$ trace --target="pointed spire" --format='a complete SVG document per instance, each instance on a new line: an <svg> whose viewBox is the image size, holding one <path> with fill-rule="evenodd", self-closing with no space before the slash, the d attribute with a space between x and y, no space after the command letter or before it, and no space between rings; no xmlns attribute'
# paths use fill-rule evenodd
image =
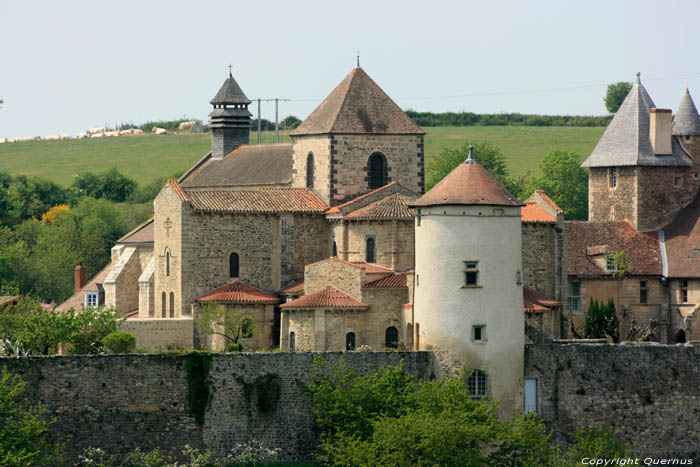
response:
<svg viewBox="0 0 700 467"><path fill-rule="evenodd" d="M232 65L229 65L229 77L224 82L215 96L209 103L213 105L229 105L242 104L247 105L251 103L233 77L231 71Z"/></svg>
<svg viewBox="0 0 700 467"><path fill-rule="evenodd" d="M684 136L695 136L700 135L700 116L689 92L686 87L686 92L683 96L675 116L672 129L673 135Z"/></svg>
<svg viewBox="0 0 700 467"><path fill-rule="evenodd" d="M473 145L470 145L469 148L468 158L463 162L466 164L470 164L475 162L475 160L473 154Z"/></svg>

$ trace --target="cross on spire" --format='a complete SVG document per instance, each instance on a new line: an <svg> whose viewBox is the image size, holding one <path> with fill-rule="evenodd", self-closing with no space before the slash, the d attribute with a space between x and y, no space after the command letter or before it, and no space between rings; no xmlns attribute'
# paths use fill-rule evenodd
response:
<svg viewBox="0 0 700 467"><path fill-rule="evenodd" d="M358 49L356 56L357 64L358 69L360 66L360 53Z"/></svg>
<svg viewBox="0 0 700 467"><path fill-rule="evenodd" d="M229 71L229 76L232 77L232 65L230 64L228 65Z"/></svg>

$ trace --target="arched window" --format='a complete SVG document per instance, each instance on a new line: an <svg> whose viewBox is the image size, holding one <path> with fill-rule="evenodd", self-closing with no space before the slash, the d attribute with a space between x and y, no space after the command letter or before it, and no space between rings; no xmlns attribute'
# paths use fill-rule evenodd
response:
<svg viewBox="0 0 700 467"><path fill-rule="evenodd" d="M306 188L314 188L314 173L315 169L314 164L314 156L310 151L307 157L306 174Z"/></svg>
<svg viewBox="0 0 700 467"><path fill-rule="evenodd" d="M290 332L289 337L289 346L290 350L294 350L295 348L295 334L294 332Z"/></svg>
<svg viewBox="0 0 700 467"><path fill-rule="evenodd" d="M162 292L161 315L162 318L166 318L166 293L164 292Z"/></svg>
<svg viewBox="0 0 700 467"><path fill-rule="evenodd" d="M175 297L173 292L170 292L170 310L169 308L170 314L170 318L174 318L174 312L175 308L174 299Z"/></svg>
<svg viewBox="0 0 700 467"><path fill-rule="evenodd" d="M335 241L333 241L332 254L333 258L334 257L338 256L337 247L337 245Z"/></svg>
<svg viewBox="0 0 700 467"><path fill-rule="evenodd" d="M673 340L675 344L686 343L686 335L685 331L681 329L675 335Z"/></svg>
<svg viewBox="0 0 700 467"><path fill-rule="evenodd" d="M355 337L355 333L351 332L350 332L346 334L346 350L350 351L355 350L356 346Z"/></svg>
<svg viewBox="0 0 700 467"><path fill-rule="evenodd" d="M375 244L375 238L369 236L366 240L366 251L365 262L370 263L376 263Z"/></svg>
<svg viewBox="0 0 700 467"><path fill-rule="evenodd" d="M473 370L468 379L467 383L469 391L471 397L479 398L487 396L487 377L485 373L479 370Z"/></svg>
<svg viewBox="0 0 700 467"><path fill-rule="evenodd" d="M168 251L166 251L166 276L170 276L170 252Z"/></svg>
<svg viewBox="0 0 700 467"><path fill-rule="evenodd" d="M376 189L386 185L388 172L386 157L382 154L377 152L371 155L368 162L369 180L369 189Z"/></svg>
<svg viewBox="0 0 700 467"><path fill-rule="evenodd" d="M229 273L230 277L235 278L239 277L239 255L236 253L231 253L229 263Z"/></svg>
<svg viewBox="0 0 700 467"><path fill-rule="evenodd" d="M392 327L387 328L385 333L386 339L385 348L398 348L398 331L396 327L390 326Z"/></svg>

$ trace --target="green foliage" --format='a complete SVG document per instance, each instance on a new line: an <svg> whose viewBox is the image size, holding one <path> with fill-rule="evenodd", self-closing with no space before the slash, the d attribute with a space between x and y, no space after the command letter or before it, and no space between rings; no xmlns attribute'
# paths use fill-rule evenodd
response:
<svg viewBox="0 0 700 467"><path fill-rule="evenodd" d="M617 441L614 437L614 433L613 429L604 427L594 428L590 427L578 428L574 435L574 442L568 448L567 455L573 465L579 465L577 461L584 458L599 459L610 459L619 458L636 457L629 447Z"/></svg>
<svg viewBox="0 0 700 467"><path fill-rule="evenodd" d="M186 365L188 388L187 404L190 411L199 425L203 425L205 419L205 415L212 396L211 391L211 383L208 378L211 367L212 356L208 352L195 352L186 353Z"/></svg>
<svg viewBox="0 0 700 467"><path fill-rule="evenodd" d="M420 381L405 371L402 364L396 368L389 367L371 374L360 376L343 364L335 367L330 377L325 363L317 359L310 383L303 388L311 396L322 441L317 454L319 460L328 465L375 465L379 466L410 465L472 466L491 465L548 465L551 454L548 435L535 415L518 416L506 421L500 420L497 414L497 405L485 399L473 399L469 396L465 375L449 377L438 381Z"/></svg>
<svg viewBox="0 0 700 467"><path fill-rule="evenodd" d="M618 252L611 252L609 256L612 258L616 265L616 269L613 273L613 277L619 279L623 278L628 274L630 265L625 251L622 250Z"/></svg>
<svg viewBox="0 0 700 467"><path fill-rule="evenodd" d="M117 354L132 353L136 347L136 339L132 334L121 332L112 332L104 337L102 340L103 345L111 352L109 353Z"/></svg>
<svg viewBox="0 0 700 467"><path fill-rule="evenodd" d="M79 174L75 179L71 186L76 192L81 197L87 196L98 199L106 199L113 202L123 202L127 200L135 190L137 186L136 182L128 176L118 171L116 167L102 172L87 172Z"/></svg>
<svg viewBox="0 0 700 467"><path fill-rule="evenodd" d="M291 115L283 119L279 124L280 128L289 129L294 129L298 127L301 123L302 121L295 116Z"/></svg>
<svg viewBox="0 0 700 467"><path fill-rule="evenodd" d="M591 298L585 319L584 330L584 334L586 338L610 338L615 342L619 342L619 321L616 312L614 303L612 297L605 305Z"/></svg>
<svg viewBox="0 0 700 467"><path fill-rule="evenodd" d="M128 200L130 203L148 203L152 202L164 186L168 179L178 179L183 174L180 172L174 172L169 175L157 177L147 184L141 185L132 193Z"/></svg>
<svg viewBox="0 0 700 467"><path fill-rule="evenodd" d="M469 112L445 112L441 113L425 112L418 112L410 109L405 112L416 124L424 127L447 126L603 126L607 126L612 118L608 116L558 116L512 113L490 114L476 114Z"/></svg>
<svg viewBox="0 0 700 467"><path fill-rule="evenodd" d="M231 343L226 349L226 351L230 353L233 352L242 352L243 350L243 344L241 343Z"/></svg>
<svg viewBox="0 0 700 467"><path fill-rule="evenodd" d="M533 189L542 189L565 213L567 219L585 220L588 216L588 175L586 169L580 167L580 157L574 151L552 150L545 156L540 165L540 175L532 183Z"/></svg>
<svg viewBox="0 0 700 467"><path fill-rule="evenodd" d="M607 110L612 114L616 113L619 108L630 91L632 87L632 82L616 82L608 85L604 101Z"/></svg>
<svg viewBox="0 0 700 467"><path fill-rule="evenodd" d="M235 312L231 311L224 305L213 302L209 302L204 305L196 318L196 323L199 328L210 334L216 334L225 337L227 343L226 348L233 344L238 344L240 339L252 336L255 328L255 322L243 313Z"/></svg>
<svg viewBox="0 0 700 467"><path fill-rule="evenodd" d="M257 396L256 400L258 410L264 414L273 412L276 408L280 399L281 393L281 379L278 374L268 373L267 374L259 376L251 383L247 383L242 377L238 377L237 381L243 386L244 394L250 414L253 394Z"/></svg>
<svg viewBox="0 0 700 467"><path fill-rule="evenodd" d="M175 457L166 456L159 450L157 448L149 452L144 452L138 448L126 455L121 465L123 467L170 467L176 463Z"/></svg>
<svg viewBox="0 0 700 467"><path fill-rule="evenodd" d="M71 198L71 193L53 182L39 178L20 175L15 177L3 172L0 176L0 223L7 225L13 225L24 220L32 218L40 218L42 214L54 206L67 203Z"/></svg>
<svg viewBox="0 0 700 467"><path fill-rule="evenodd" d="M25 402L21 397L26 388L26 384L19 375L13 375L3 369L0 379L0 465L23 467L29 465L63 465L63 460L59 446L50 443L48 439L48 430L51 423L43 421L41 416L44 411L41 407L36 406L25 408Z"/></svg>

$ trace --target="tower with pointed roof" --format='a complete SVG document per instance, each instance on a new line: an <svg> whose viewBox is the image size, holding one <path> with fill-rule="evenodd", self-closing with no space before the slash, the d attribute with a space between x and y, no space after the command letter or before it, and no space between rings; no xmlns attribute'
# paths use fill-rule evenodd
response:
<svg viewBox="0 0 700 467"><path fill-rule="evenodd" d="M470 158L456 168L428 192L412 204L415 209L415 237L416 247L414 313L415 349L433 351L443 372L449 373L465 367L472 372L469 383L473 396L486 396L499 399L504 413L512 413L523 406L524 328L522 272L521 203L470 156Z"/></svg>
<svg viewBox="0 0 700 467"><path fill-rule="evenodd" d="M330 206L335 206L392 182L397 182L403 186L418 193L424 193L424 153L423 140L425 132L413 122L385 92L358 65L290 135L293 141L293 160L292 187L311 188Z"/></svg>
<svg viewBox="0 0 700 467"><path fill-rule="evenodd" d="M249 143L251 122L250 121L251 114L247 109L251 102L246 96L229 71L229 76L225 81L210 103L213 107L210 117L209 123L212 133L212 145L211 150L212 158L220 159L240 145Z"/></svg>
<svg viewBox="0 0 700 467"><path fill-rule="evenodd" d="M700 159L700 116L687 87L685 93L680 103L673 122L673 135L678 137L681 143L688 153L690 153L696 165Z"/></svg>
<svg viewBox="0 0 700 467"><path fill-rule="evenodd" d="M693 160L676 136L672 134L671 110L657 108L637 75L633 86L593 151L581 166L589 168L589 221L628 220L637 231L656 230L671 221L674 215L691 201L696 191L698 179L693 167Z"/></svg>

